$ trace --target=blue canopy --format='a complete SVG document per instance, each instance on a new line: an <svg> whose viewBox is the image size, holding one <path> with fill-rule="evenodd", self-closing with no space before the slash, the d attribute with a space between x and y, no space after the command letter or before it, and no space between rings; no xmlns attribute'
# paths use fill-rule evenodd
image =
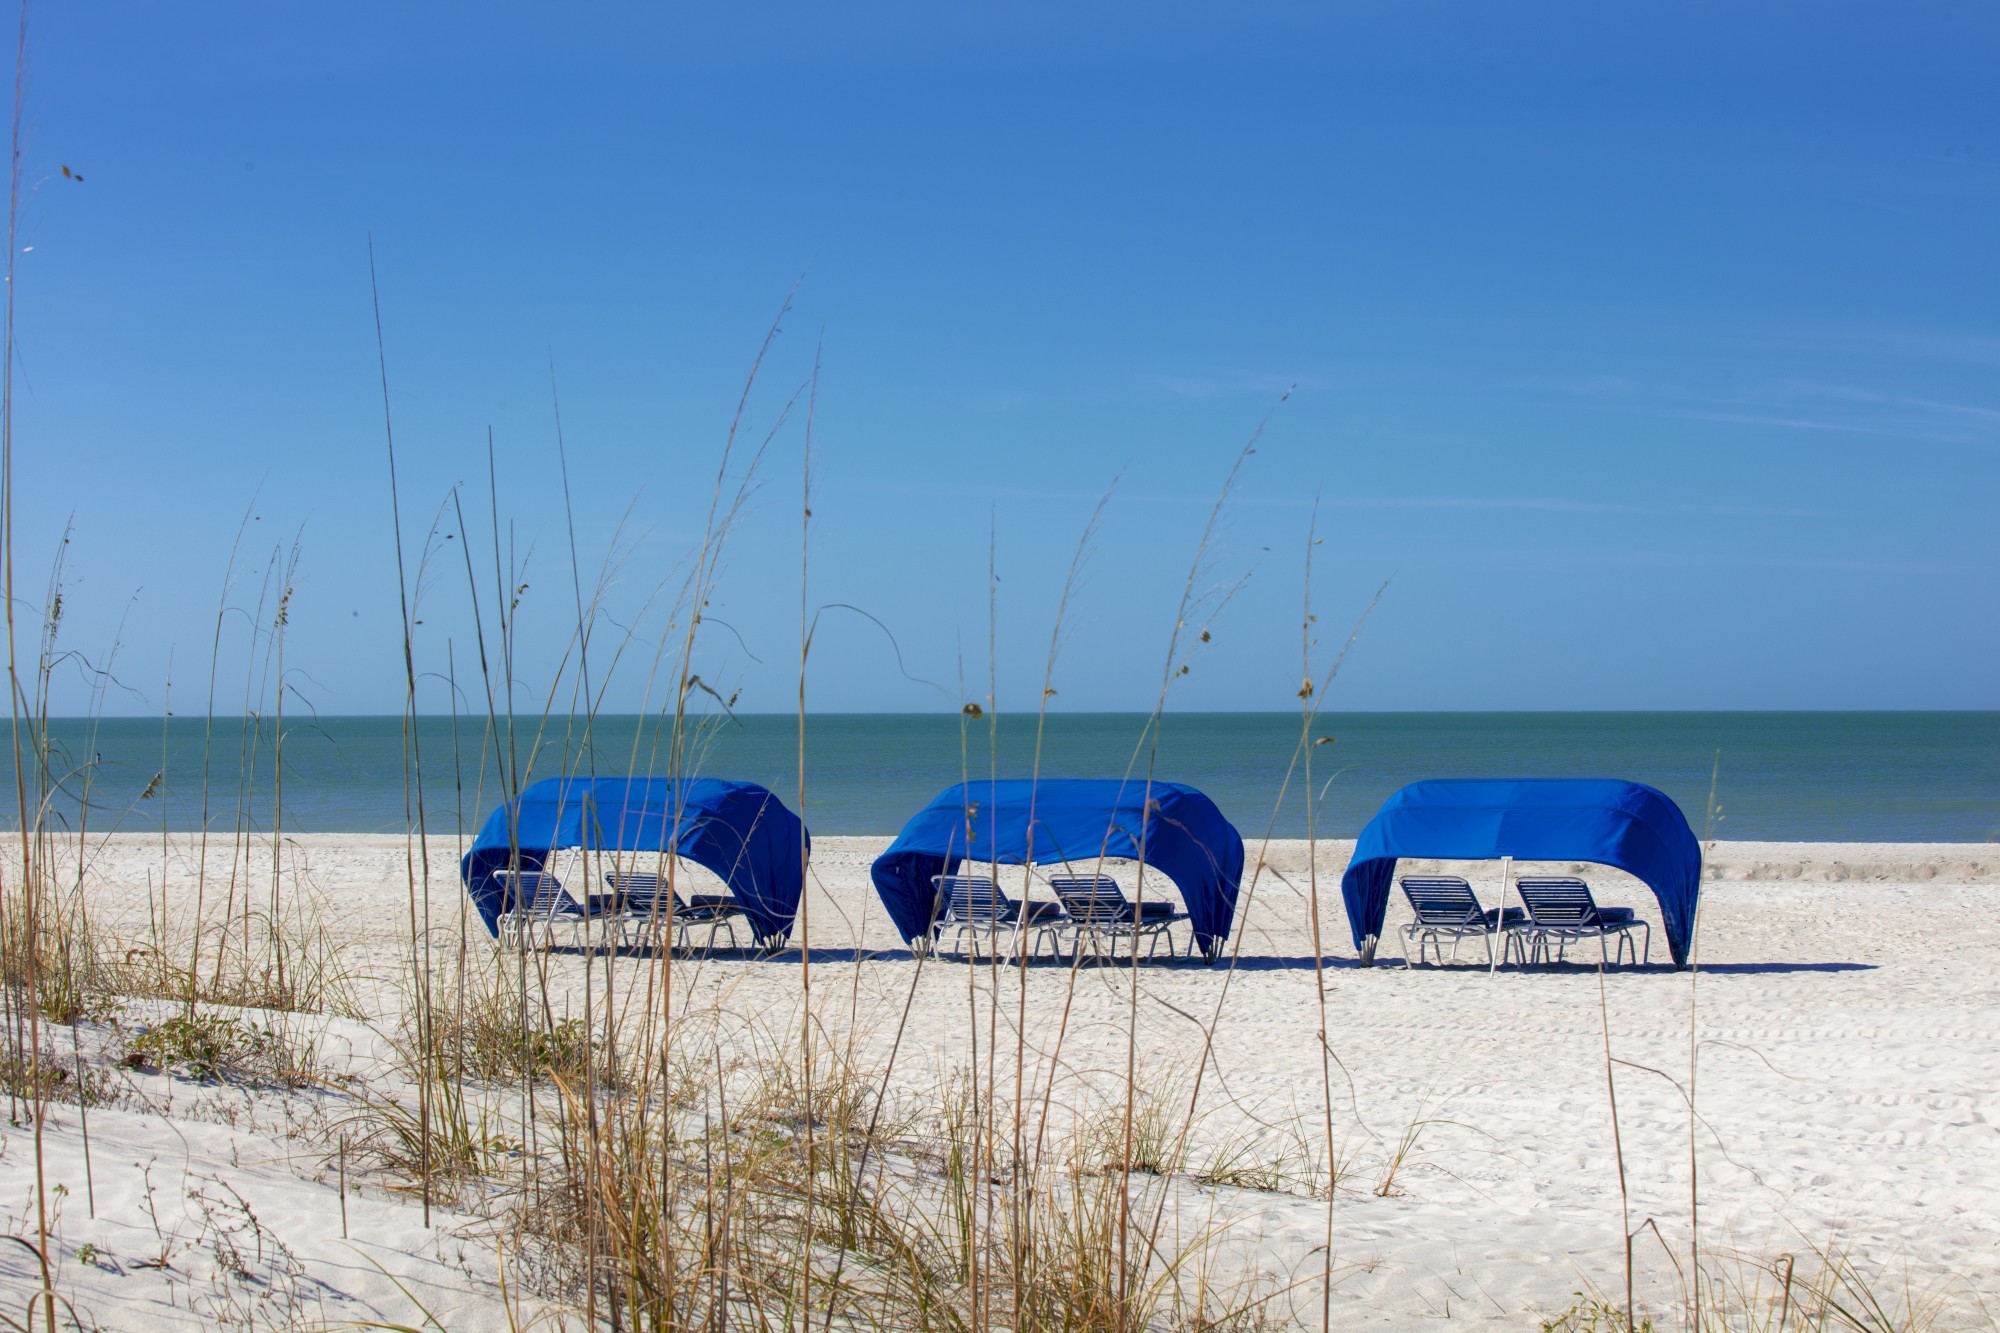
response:
<svg viewBox="0 0 2000 1333"><path fill-rule="evenodd" d="M1659 903L1675 964L1686 964L1701 879L1701 849L1681 810L1664 793L1643 784L1611 779L1531 779L1527 780L1432 780L1412 784L1393 794L1363 830L1341 886L1354 942L1365 960L1371 960L1381 929L1398 858L1565 860L1596 862L1626 871L1649 885Z"/></svg>
<svg viewBox="0 0 2000 1333"><path fill-rule="evenodd" d="M1185 785L1139 779L1044 779L976 782L949 787L907 823L896 841L874 862L871 873L881 899L904 939L914 941L929 933L939 903L932 877L955 872L965 859L1006 864L1093 863L1101 857L1139 860L1158 869L1176 884L1189 913L1197 944L1213 958L1230 932L1244 859L1243 839L1207 796Z"/></svg>
<svg viewBox="0 0 2000 1333"><path fill-rule="evenodd" d="M800 900L809 836L799 818L768 790L758 784L705 778L549 778L530 785L512 806L502 806L489 817L461 864L462 882L490 932L496 932L502 894L493 877L517 859L521 871L540 870L553 850L587 847L596 852L672 853L712 870L726 882L762 940L783 939L792 928ZM642 859L620 865L642 873L652 870Z"/></svg>

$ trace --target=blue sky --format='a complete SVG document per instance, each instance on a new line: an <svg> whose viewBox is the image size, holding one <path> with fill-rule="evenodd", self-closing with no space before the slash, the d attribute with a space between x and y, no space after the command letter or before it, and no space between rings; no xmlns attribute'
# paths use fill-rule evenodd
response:
<svg viewBox="0 0 2000 1333"><path fill-rule="evenodd" d="M444 6L104 3L32 12L18 298L16 550L31 601L68 522L63 646L115 666L114 712L200 707L219 601L228 601L220 700L245 697L244 645L272 550L300 548L285 662L301 695L325 712L393 711L402 701L399 623L367 263L374 237L409 542L462 481L477 555L490 564L485 436L493 430L503 524L529 562L518 653L525 698L547 690L574 614L549 383L555 366L586 583L620 550L599 648L630 630L637 644L607 697L632 706L662 617L643 604L697 543L722 437L765 326L799 284L747 418L759 439L821 353L811 600L859 604L894 628L914 684L864 620L830 618L813 657L811 702L826 709L949 708L987 668L987 544L997 549L1001 706L1032 707L1065 567L1099 494L1118 475L1056 673L1061 707L1148 707L1201 523L1239 445L1268 417L1200 582L1240 588L1172 698L1180 708L1289 708L1298 683L1302 555L1315 498L1321 657L1389 578L1332 704L1352 708L2000 707L2000 246L2000 12L1984 5L1718 4ZM698 669L760 711L793 705L801 419L794 411L730 544ZM473 653L461 573L426 584L419 649L431 669ZM66 671L57 708L87 702ZM224 571L247 513L235 583Z"/></svg>

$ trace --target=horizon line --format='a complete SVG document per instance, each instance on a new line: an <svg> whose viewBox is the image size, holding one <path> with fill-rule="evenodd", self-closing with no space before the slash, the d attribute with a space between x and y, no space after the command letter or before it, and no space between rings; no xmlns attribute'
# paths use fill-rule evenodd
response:
<svg viewBox="0 0 2000 1333"><path fill-rule="evenodd" d="M1814 715L1832 716L1899 715L1975 716L2000 713L2000 707L1933 708L1906 706L1902 707L1788 708L1748 707L1630 708L1366 708L1322 709L1314 716L1615 716ZM275 720L275 713L191 712L168 714L49 714L47 722L191 721L237 717ZM963 715L958 711L874 710L828 709L807 711L806 718L849 717L956 719ZM603 710L595 714L518 712L509 715L517 726L546 716L549 720L579 718L598 720L640 718L667 720L666 714ZM1275 709L1192 709L1164 711L1161 717L1300 717L1298 711ZM403 720L404 712L317 713L292 711L289 716L300 723L342 720ZM1102 717L1141 718L1154 716L1152 709L1050 709L1046 717ZM690 721L724 718L797 720L799 713L738 710L731 713L690 713L683 716ZM424 712L414 715L421 720L483 721L485 712ZM1000 710L994 715L1011 719L1039 717L1033 710ZM984 713L973 720L986 722Z"/></svg>

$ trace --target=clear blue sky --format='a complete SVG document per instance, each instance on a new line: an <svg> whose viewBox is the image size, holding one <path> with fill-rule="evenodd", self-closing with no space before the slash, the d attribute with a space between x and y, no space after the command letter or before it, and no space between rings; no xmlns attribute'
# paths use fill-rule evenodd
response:
<svg viewBox="0 0 2000 1333"><path fill-rule="evenodd" d="M1352 708L2000 707L2000 11L1988 4L402 5L43 3L31 14L19 290L17 549L29 600L71 516L63 646L99 657L120 637L112 712L158 709L171 651L176 711L199 709L227 554L245 510L254 515L231 605L251 609L272 547L302 543L286 665L323 712L394 711L402 670L366 250L373 233L412 541L456 480L483 514L486 429L496 438L503 512L530 564L520 672L545 685L572 612L548 379L557 370L587 579L633 507L613 612L622 626L696 541L719 443L764 325L804 274L750 417L760 431L808 372L823 334L812 599L859 603L894 627L912 673L947 683L943 695L899 677L880 633L852 616L827 626L814 662L812 703L837 710L951 707L959 668L984 673L988 524L997 518L1002 706L1032 707L1064 566L1099 492L1122 470L1057 675L1063 707L1145 708L1206 506L1241 441L1271 415L1205 579L1250 577L1173 699L1177 708L1289 708L1297 685L1301 553L1313 497L1322 505L1315 607L1335 640L1381 580L1394 577L1332 704ZM717 612L741 638L711 638L699 667L754 709L789 709L798 620L796 418L730 546ZM424 665L469 660L471 627L456 573L425 591ZM223 704L244 697L241 648L224 653ZM638 698L628 665L611 702Z"/></svg>

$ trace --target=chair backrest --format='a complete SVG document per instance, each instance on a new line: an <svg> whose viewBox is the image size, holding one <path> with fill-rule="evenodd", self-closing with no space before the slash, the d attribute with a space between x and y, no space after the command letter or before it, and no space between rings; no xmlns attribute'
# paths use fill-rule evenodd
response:
<svg viewBox="0 0 2000 1333"><path fill-rule="evenodd" d="M688 910L677 892L671 889L664 878L656 873L611 871L606 873L605 882L608 890L617 896L622 912L642 916L684 914Z"/></svg>
<svg viewBox="0 0 2000 1333"><path fill-rule="evenodd" d="M544 871L509 872L501 871L494 876L502 891L503 912L523 912L537 918L578 913L582 911L554 875Z"/></svg>
<svg viewBox="0 0 2000 1333"><path fill-rule="evenodd" d="M1418 924L1424 926L1455 926L1476 924L1484 918L1483 910L1468 882L1460 877L1427 877L1405 876L1400 881Z"/></svg>
<svg viewBox="0 0 2000 1333"><path fill-rule="evenodd" d="M1516 887L1531 919L1538 925L1559 927L1582 927L1596 924L1598 916L1596 906L1586 882L1573 878L1522 878L1516 881Z"/></svg>
<svg viewBox="0 0 2000 1333"><path fill-rule="evenodd" d="M1082 877L1052 877L1049 882L1059 898L1066 915L1076 922L1088 924L1104 924L1124 921L1129 915L1131 906L1114 880L1108 876L1086 876Z"/></svg>
<svg viewBox="0 0 2000 1333"><path fill-rule="evenodd" d="M1017 904L1003 896L992 879L980 876L948 875L933 879L946 902L946 919L961 922L1011 922L1016 916Z"/></svg>

